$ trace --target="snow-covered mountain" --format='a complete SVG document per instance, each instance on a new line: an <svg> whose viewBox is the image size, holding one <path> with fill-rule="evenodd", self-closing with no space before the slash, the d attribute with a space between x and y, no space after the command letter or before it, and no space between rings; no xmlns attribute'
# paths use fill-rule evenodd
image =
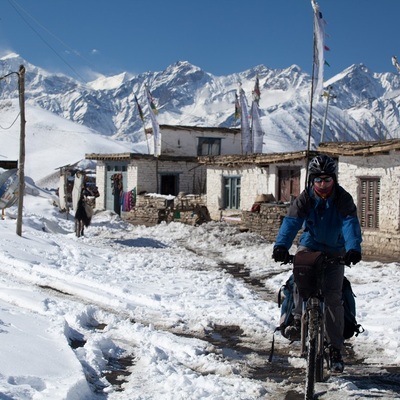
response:
<svg viewBox="0 0 400 400"><path fill-rule="evenodd" d="M147 106L145 96L145 86L150 89L159 110L158 120L160 124L233 127L240 123L234 119L235 94L240 81L250 103L256 76L259 77L261 92L260 104L262 125L264 130L264 152L305 149L309 127L311 78L296 65L280 70L274 70L261 65L246 71L226 76L215 76L185 61L180 61L159 72L149 72L135 76L124 73L114 77L100 78L93 82L85 84L65 75L50 73L30 64L14 53L0 59L0 64L3 75L11 71L17 71L22 63L26 69L26 101L30 106L37 107L84 126L110 138L135 143L143 140L143 126L134 99L135 94L147 117ZM398 105L400 101L400 77L394 73L375 74L363 65L353 65L324 84L331 85L335 99L331 99L327 108L326 99L322 98L314 102L312 125L312 146L319 145L326 110L327 112L324 141L375 140L400 136L400 118ZM0 99L3 103L18 96L18 86L9 78L1 82ZM148 117L145 122L150 126Z"/></svg>

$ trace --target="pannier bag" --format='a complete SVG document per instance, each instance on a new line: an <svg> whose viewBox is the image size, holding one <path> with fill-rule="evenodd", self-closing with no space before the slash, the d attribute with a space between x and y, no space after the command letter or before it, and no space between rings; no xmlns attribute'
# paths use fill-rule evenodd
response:
<svg viewBox="0 0 400 400"><path fill-rule="evenodd" d="M298 290L301 297L308 298L316 292L321 284L323 275L323 263L326 257L322 252L298 251L294 257L293 269L294 279Z"/></svg>

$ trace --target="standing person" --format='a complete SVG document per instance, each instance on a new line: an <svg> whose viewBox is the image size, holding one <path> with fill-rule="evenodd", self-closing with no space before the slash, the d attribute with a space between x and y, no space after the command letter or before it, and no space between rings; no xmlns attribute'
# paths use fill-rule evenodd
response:
<svg viewBox="0 0 400 400"><path fill-rule="evenodd" d="M319 155L311 160L308 168L309 180L308 187L298 196L289 208L278 233L273 251L273 259L278 262L288 262L289 256L289 250L299 230L304 226L304 230L300 238L297 251L322 251L329 257L344 256L345 265L356 264L361 260L361 244L362 240L360 224L357 215L357 209L352 197L348 192L337 183L336 162L327 155ZM344 311L342 303L342 288L344 273L344 265L340 264L329 265L325 272L325 282L323 290L326 304L326 330L329 347L332 371L343 372L344 364L342 356L344 320ZM294 311L294 324L286 328L284 335L293 340L300 339L300 326L301 306L302 302L297 294Z"/></svg>

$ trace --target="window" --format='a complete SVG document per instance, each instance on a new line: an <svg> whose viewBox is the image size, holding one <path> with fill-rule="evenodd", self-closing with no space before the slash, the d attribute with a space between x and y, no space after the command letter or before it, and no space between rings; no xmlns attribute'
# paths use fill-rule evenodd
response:
<svg viewBox="0 0 400 400"><path fill-rule="evenodd" d="M373 178L367 177L365 178L359 178L359 185L358 210L361 227L367 229L379 229L379 216L380 194L380 178Z"/></svg>
<svg viewBox="0 0 400 400"><path fill-rule="evenodd" d="M221 139L215 138L207 138L201 137L203 138L199 138L198 145L198 156L215 155L220 155L221 153Z"/></svg>
<svg viewBox="0 0 400 400"><path fill-rule="evenodd" d="M127 165L123 165L119 163L120 164L107 164L107 171L119 171L126 172L127 170Z"/></svg>
<svg viewBox="0 0 400 400"><path fill-rule="evenodd" d="M225 177L224 180L224 208L233 209L240 209L240 185L241 177Z"/></svg>

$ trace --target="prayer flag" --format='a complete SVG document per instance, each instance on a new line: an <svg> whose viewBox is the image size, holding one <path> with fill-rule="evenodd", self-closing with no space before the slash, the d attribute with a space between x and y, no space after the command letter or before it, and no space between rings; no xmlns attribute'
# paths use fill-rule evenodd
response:
<svg viewBox="0 0 400 400"><path fill-rule="evenodd" d="M140 117L142 121L143 123L144 121L144 115L141 107L139 103L136 94L134 97L138 111Z"/></svg>
<svg viewBox="0 0 400 400"><path fill-rule="evenodd" d="M323 18L318 4L315 0L311 0L312 5L314 12L314 60L313 89L313 94L320 96L323 90L323 78L324 56L324 50L325 22Z"/></svg>
<svg viewBox="0 0 400 400"><path fill-rule="evenodd" d="M258 105L259 103L259 102L261 94L259 84L259 79L257 74L255 85L253 92L253 99Z"/></svg>
<svg viewBox="0 0 400 400"><path fill-rule="evenodd" d="M259 107L257 102L254 100L252 104L251 112L252 118L252 125L251 130L252 134L253 152L254 153L262 153L263 151L263 142L264 134L262 129L259 111Z"/></svg>
<svg viewBox="0 0 400 400"><path fill-rule="evenodd" d="M153 99L151 94L149 90L147 88L147 96L149 100L150 104L150 107L154 114L157 115L158 113L158 111L156 107Z"/></svg>
<svg viewBox="0 0 400 400"><path fill-rule="evenodd" d="M400 72L400 65L398 61L396 56L393 56L392 58L392 62L393 66L397 69L398 72Z"/></svg>
<svg viewBox="0 0 400 400"><path fill-rule="evenodd" d="M241 109L238 95L235 92L235 115L234 113L235 119L239 119L241 115Z"/></svg>
<svg viewBox="0 0 400 400"><path fill-rule="evenodd" d="M160 156L161 152L161 135L159 125L156 118L156 115L152 106L152 98L149 90L146 87L146 96L148 104L150 118L151 120L153 134L154 144L154 156L156 157Z"/></svg>
<svg viewBox="0 0 400 400"><path fill-rule="evenodd" d="M247 99L244 92L242 88L240 88L240 95L241 117L241 128L242 150L242 154L250 154L252 151L251 135L250 128L249 118L248 107Z"/></svg>

